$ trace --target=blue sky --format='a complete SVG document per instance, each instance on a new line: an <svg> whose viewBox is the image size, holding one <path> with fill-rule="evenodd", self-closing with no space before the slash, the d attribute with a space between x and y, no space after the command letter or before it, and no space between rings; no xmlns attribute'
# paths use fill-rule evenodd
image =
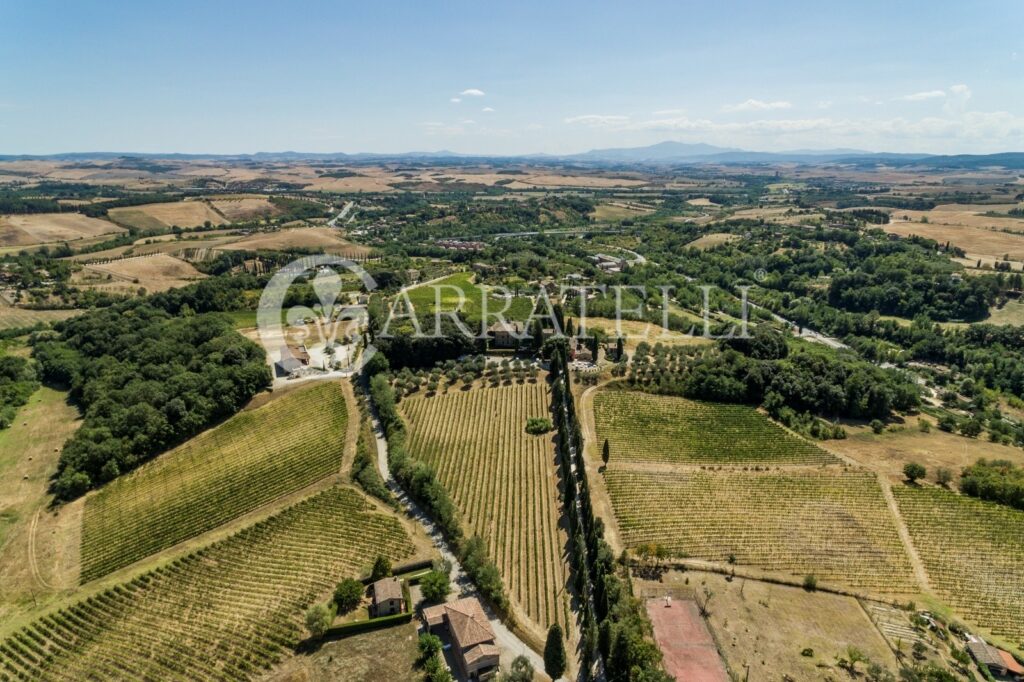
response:
<svg viewBox="0 0 1024 682"><path fill-rule="evenodd" d="M845 147L879 151L966 152L1024 151L1024 2L857 2L826 7L822 2L683 3L591 2L190 2L157 3L105 1L0 0L0 153L50 153L68 151L205 152L305 151L388 152L447 149L470 153L568 153L599 147L644 145L668 139L764 150Z"/></svg>

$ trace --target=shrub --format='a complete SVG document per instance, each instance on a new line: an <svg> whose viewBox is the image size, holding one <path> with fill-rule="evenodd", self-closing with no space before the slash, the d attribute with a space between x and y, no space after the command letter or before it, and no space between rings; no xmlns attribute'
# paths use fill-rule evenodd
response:
<svg viewBox="0 0 1024 682"><path fill-rule="evenodd" d="M803 588L808 591L815 591L817 588L817 578L813 574L809 574L804 577L803 582Z"/></svg>
<svg viewBox="0 0 1024 682"><path fill-rule="evenodd" d="M336 614L335 608L333 602L329 606L322 604L316 604L309 609L306 614L306 627L312 637L316 639L322 638L332 623Z"/></svg>
<svg viewBox="0 0 1024 682"><path fill-rule="evenodd" d="M532 435L538 435L549 432L553 429L553 425L550 419L546 418L542 418L532 417L527 420L526 431Z"/></svg>
<svg viewBox="0 0 1024 682"><path fill-rule="evenodd" d="M870 423L870 427L875 434L880 434L884 431L885 425L881 420L877 419L873 419Z"/></svg>
<svg viewBox="0 0 1024 682"><path fill-rule="evenodd" d="M440 638L435 635L428 633L424 633L419 636L418 644L418 648L421 656L421 660L426 661L432 658L442 650L442 642Z"/></svg>

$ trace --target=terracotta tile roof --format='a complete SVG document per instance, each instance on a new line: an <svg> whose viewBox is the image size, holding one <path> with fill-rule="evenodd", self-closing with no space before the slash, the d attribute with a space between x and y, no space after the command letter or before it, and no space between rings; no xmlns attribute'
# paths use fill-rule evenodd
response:
<svg viewBox="0 0 1024 682"><path fill-rule="evenodd" d="M491 644L495 639L495 634L486 615L476 598L464 598L458 600L424 609L424 618L431 627L440 624L443 620L447 620L448 626L454 640L460 650L465 650L480 644Z"/></svg>
<svg viewBox="0 0 1024 682"><path fill-rule="evenodd" d="M377 603L394 599L402 599L403 597L400 581L397 577L380 579L373 584L373 589L374 601Z"/></svg>
<svg viewBox="0 0 1024 682"><path fill-rule="evenodd" d="M1024 675L1024 669L1009 652L999 649L998 654L1002 659L1007 670L1012 673L1018 675Z"/></svg>
<svg viewBox="0 0 1024 682"><path fill-rule="evenodd" d="M492 657L496 659L500 657L500 651L496 645L483 643L475 646L465 651L464 660L467 667L472 667L482 660L488 658Z"/></svg>

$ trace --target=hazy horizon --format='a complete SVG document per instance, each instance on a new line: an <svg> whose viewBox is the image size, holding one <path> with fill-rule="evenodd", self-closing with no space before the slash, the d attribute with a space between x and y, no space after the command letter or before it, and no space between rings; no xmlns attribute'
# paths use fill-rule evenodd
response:
<svg viewBox="0 0 1024 682"><path fill-rule="evenodd" d="M296 150L305 153L395 153L444 150L483 156L578 153L597 148L645 146L667 140L764 151L847 148L899 153L989 153L1024 149L1024 39L1017 28L1024 23L1024 4L1006 0L947 6L872 2L823 10L820 5L794 1L768 6L747 2L727 7L649 3L637 6L523 2L514 6L315 3L285 6L266 2L208 5L190 1L157 7L118 2L64 4L45 1L0 5L0 54L10 67L0 72L0 153L13 155L93 152L239 154Z"/></svg>

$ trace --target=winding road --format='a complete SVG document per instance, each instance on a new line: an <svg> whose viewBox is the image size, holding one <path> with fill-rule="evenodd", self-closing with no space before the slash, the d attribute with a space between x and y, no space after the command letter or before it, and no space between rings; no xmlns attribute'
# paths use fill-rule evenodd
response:
<svg viewBox="0 0 1024 682"><path fill-rule="evenodd" d="M431 538L443 558L452 565L451 579L456 589L448 598L449 602L464 597L480 597L477 589L469 578L441 532L427 514L405 492L391 474L388 464L388 445L375 406L370 402L370 418L376 442L378 469L386 484L410 517L420 523ZM513 657L525 656L538 672L544 670L543 658L509 629L485 602L481 598L481 604L495 633L498 646Z"/></svg>

